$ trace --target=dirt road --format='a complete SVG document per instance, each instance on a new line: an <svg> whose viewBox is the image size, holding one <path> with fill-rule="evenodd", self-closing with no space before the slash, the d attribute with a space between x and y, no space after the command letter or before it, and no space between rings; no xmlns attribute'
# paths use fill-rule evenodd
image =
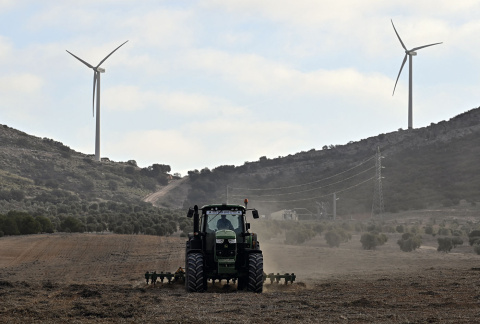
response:
<svg viewBox="0 0 480 324"><path fill-rule="evenodd" d="M400 323L477 323L480 315L480 257L470 252L471 248L466 245L448 254L438 253L432 245L426 245L416 251L408 253L400 252L393 236L387 244L374 251L363 251L357 237L338 248L328 248L321 237L301 246L284 245L277 241L263 242L266 272L296 272L299 281L292 286L265 284L263 295L236 291L236 287L218 283L203 294L187 294L181 284L148 286L144 283L143 275L146 270L174 270L183 263L184 239L137 235L65 234L0 237L0 323L7 323L188 323L192 322L203 323Z"/></svg>
<svg viewBox="0 0 480 324"><path fill-rule="evenodd" d="M168 185L153 193L149 195L143 199L145 202L149 202L155 205L156 205L157 201L162 198L168 194L173 190L177 188L183 184L188 181L188 177L186 176L182 178L177 180L172 180Z"/></svg>

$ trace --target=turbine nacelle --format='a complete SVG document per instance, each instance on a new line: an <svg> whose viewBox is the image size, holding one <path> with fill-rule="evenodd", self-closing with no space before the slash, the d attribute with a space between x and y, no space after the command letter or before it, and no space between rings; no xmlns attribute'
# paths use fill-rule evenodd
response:
<svg viewBox="0 0 480 324"><path fill-rule="evenodd" d="M96 71L100 73L105 73L105 69L103 68L98 67L97 66Z"/></svg>
<svg viewBox="0 0 480 324"><path fill-rule="evenodd" d="M416 56L417 54L417 52L413 51L409 51L411 52L407 52L405 53L412 56Z"/></svg>

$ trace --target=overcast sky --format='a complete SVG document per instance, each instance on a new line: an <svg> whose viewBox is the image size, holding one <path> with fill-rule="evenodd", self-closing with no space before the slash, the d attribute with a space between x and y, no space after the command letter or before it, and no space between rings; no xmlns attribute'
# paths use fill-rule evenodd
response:
<svg viewBox="0 0 480 324"><path fill-rule="evenodd" d="M143 167L156 163L171 165L173 171L185 174L189 170L255 161L262 156L273 158L330 145L344 144L407 127L408 81L408 63L404 68L394 96L392 92L404 53L391 25L391 18L408 49L440 41L444 43L420 50L413 62L413 127L419 128L448 119L480 105L480 1L422 0L383 1L379 0L295 0L224 0L174 1L86 0L79 1L41 0L0 0L0 123L36 136L51 138L83 153L94 154L95 120L92 116L93 71L68 54L66 49L95 66L123 41L129 41L101 65L107 70L101 77L101 156L117 161L135 160Z"/></svg>

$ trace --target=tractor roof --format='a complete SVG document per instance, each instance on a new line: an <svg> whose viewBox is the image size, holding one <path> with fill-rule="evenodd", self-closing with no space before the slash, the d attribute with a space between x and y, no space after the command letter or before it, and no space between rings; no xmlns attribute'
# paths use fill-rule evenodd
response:
<svg viewBox="0 0 480 324"><path fill-rule="evenodd" d="M213 204L211 205L205 205L201 207L201 210L204 212L208 210L240 210L244 212L246 211L246 208L245 207L241 205L223 204Z"/></svg>

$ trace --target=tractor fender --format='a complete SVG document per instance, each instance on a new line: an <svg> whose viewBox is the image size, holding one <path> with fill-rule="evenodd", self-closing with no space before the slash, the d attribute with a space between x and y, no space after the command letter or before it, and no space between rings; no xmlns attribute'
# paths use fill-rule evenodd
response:
<svg viewBox="0 0 480 324"><path fill-rule="evenodd" d="M204 255L204 252L200 249L191 249L187 251L186 252L187 255L193 253L199 253L203 255Z"/></svg>
<svg viewBox="0 0 480 324"><path fill-rule="evenodd" d="M245 252L247 254L262 254L262 250L248 249L246 249Z"/></svg>

